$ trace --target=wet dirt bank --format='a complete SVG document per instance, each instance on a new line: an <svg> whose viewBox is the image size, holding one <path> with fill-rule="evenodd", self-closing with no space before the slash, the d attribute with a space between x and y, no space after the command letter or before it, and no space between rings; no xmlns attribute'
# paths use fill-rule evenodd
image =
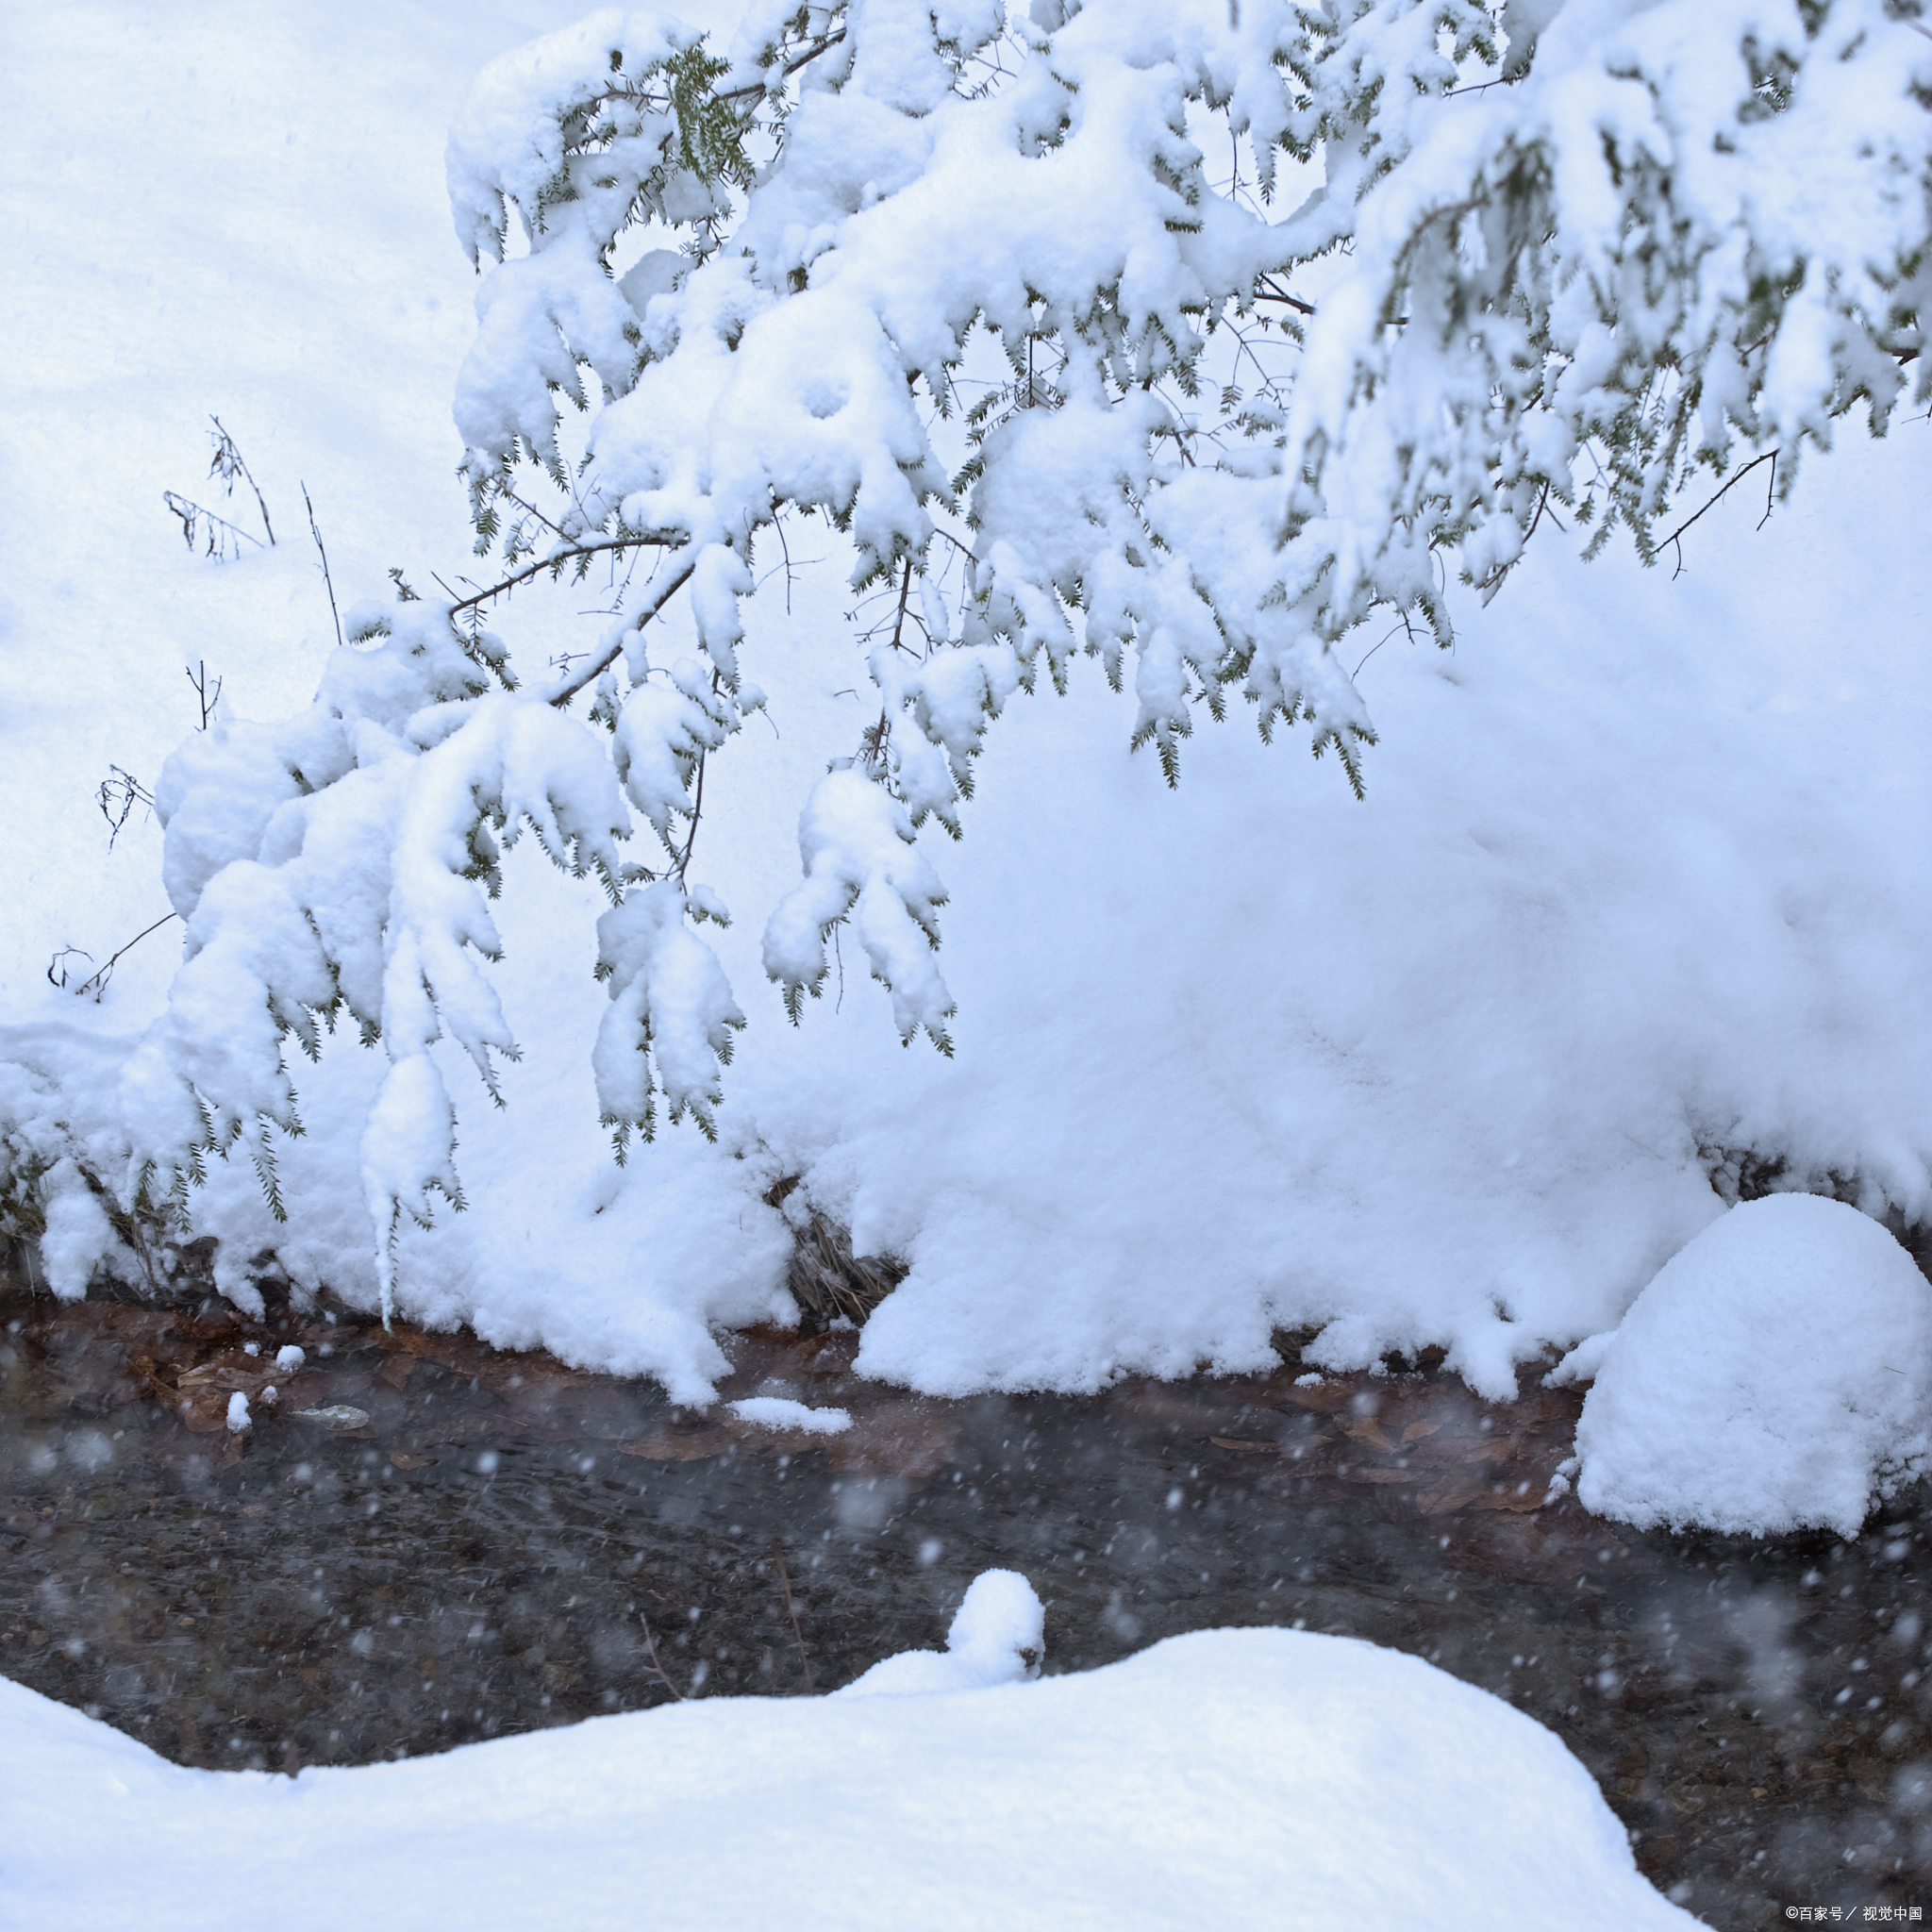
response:
<svg viewBox="0 0 1932 1932"><path fill-rule="evenodd" d="M1899 1498L1857 1540L1674 1538L1615 1531L1550 1491L1581 1397L1534 1387L1500 1407L1429 1372L1307 1381L1292 1352L1273 1376L1124 1383L1098 1396L925 1401L850 1375L854 1334L741 1336L725 1400L770 1395L850 1412L851 1428L830 1437L675 1410L658 1390L449 1337L382 1329L345 1310L242 1319L217 1303L172 1309L34 1299L13 1283L0 1291L0 1672L105 1718L181 1764L283 1769L391 1757L686 1696L833 1689L891 1651L938 1642L968 1579L993 1564L1025 1572L1047 1605L1048 1670L1090 1669L1185 1629L1273 1623L1352 1635L1409 1651L1503 1696L1557 1732L1596 1776L1654 1881L1718 1927L1761 1927L1794 1907L1932 1907L1932 1683L1926 1680L1932 1500L1922 1488ZM293 1374L274 1361L291 1343L307 1356ZM253 1425L226 1427L238 1394Z"/></svg>

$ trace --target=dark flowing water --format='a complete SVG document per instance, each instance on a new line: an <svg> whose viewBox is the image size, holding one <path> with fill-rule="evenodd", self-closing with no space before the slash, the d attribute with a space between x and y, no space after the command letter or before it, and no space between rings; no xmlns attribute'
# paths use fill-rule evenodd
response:
<svg viewBox="0 0 1932 1932"><path fill-rule="evenodd" d="M1090 1669L1182 1630L1277 1624L1361 1637L1424 1657L1549 1724L1595 1775L1655 1883L1717 1927L1785 1924L1790 1907L1840 1907L1846 1920L1932 1904L1932 1630L1926 1629L1932 1500L1923 1488L1896 1499L1858 1540L1637 1537L1546 1497L1581 1399L1533 1386L1513 1405L1485 1407L1456 1381L1420 1371L1306 1383L1292 1350L1274 1376L1124 1384L1097 1396L926 1401L851 1376L852 1334L739 1337L728 1397L772 1393L850 1409L854 1427L829 1441L678 1412L656 1390L449 1337L387 1334L345 1309L246 1322L215 1304L172 1309L33 1300L16 1286L0 1292L0 1672L110 1722L181 1764L283 1769L404 1756L684 1696L833 1689L891 1651L938 1643L968 1580L994 1564L1023 1570L1047 1605L1048 1671ZM290 1341L309 1357L292 1379L271 1363ZM252 1428L225 1426L234 1393L251 1398Z"/></svg>

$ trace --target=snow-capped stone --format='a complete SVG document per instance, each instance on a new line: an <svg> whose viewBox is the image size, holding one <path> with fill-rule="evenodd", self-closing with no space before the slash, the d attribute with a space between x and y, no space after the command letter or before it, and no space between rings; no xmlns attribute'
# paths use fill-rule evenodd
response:
<svg viewBox="0 0 1932 1932"><path fill-rule="evenodd" d="M1932 1287L1887 1229L1855 1208L1829 1199L1787 1192L1735 1206L1677 1254L1643 1291L1607 1347L1577 1426L1578 1498L1594 1512L1642 1525L1697 1526L1758 1535L1823 1525L1856 1537L1873 1500L1924 1467L1932 1449Z"/></svg>

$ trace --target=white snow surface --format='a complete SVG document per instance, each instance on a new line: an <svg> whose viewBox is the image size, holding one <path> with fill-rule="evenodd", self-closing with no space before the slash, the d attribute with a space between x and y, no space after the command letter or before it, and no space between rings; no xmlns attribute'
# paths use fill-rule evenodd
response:
<svg viewBox="0 0 1932 1932"><path fill-rule="evenodd" d="M1856 1537L1873 1499L1924 1470L1932 1454L1932 1286L1885 1228L1848 1206L1815 1196L1784 1192L1736 1206L1673 1257L1645 1289L1605 1346L1585 1342L1597 1366L1577 1426L1578 1499L1592 1511L1644 1526L1697 1526L1759 1535L1824 1525Z"/></svg>
<svg viewBox="0 0 1932 1932"><path fill-rule="evenodd" d="M838 882L796 833L830 759L849 756L866 719L848 551L803 525L796 566L747 607L741 662L770 701L735 733L706 789L691 901L737 922L711 941L736 1006L693 978L686 1005L716 1031L745 1020L713 1111L715 1146L686 1123L612 1164L592 1066L645 921L608 934L614 983L594 980L596 888L560 874L526 842L505 856L468 1040L515 1038L496 1109L459 1046L443 1040L377 1111L386 1063L339 1033L289 1068L305 1136L276 1138L278 1224L248 1160L215 1163L193 1201L225 1291L248 1306L252 1261L373 1305L379 1295L365 1194L434 1209L395 1242L403 1313L660 1379L679 1401L705 1403L723 1369L718 1329L789 1313L787 1217L814 1207L911 1271L865 1329L860 1368L933 1391L1091 1386L1125 1372L1268 1361L1274 1326L1321 1324L1315 1358L1339 1369L1437 1341L1487 1394L1549 1345L1611 1330L1663 1262L1723 1213L1706 1162L1723 1149L1856 1176L1863 1207L1932 1217L1932 436L1922 422L1866 445L1855 429L1759 532L1751 490L1734 491L1686 538L1681 578L1619 549L1585 566L1553 529L1486 610L1453 587L1455 653L1363 632L1348 661L1381 737L1359 805L1299 743L1262 747L1239 716L1186 745L1177 792L1130 755L1135 702L1076 659L1066 698L1013 694L980 759L954 846L932 819L907 846L895 826L868 876ZM0 941L0 1110L49 1168L47 1275L77 1294L96 1265L127 1266L72 1147L111 1169L136 1046L180 960L178 925L130 952L98 1005L47 983L48 955L67 941L98 961L165 910L159 831L137 810L110 854L92 794L112 761L158 784L162 758L195 736L183 658L225 677L220 713L237 724L295 717L324 680L373 679L385 660L337 649L299 486L311 491L344 608L386 591L386 570L425 585L468 550L450 415L474 279L449 232L443 134L475 74L528 35L568 24L572 8L344 6L324 14L219 0L188 22L111 5L25 15L13 33L0 128L9 179L6 500L20 567L0 589L0 808L11 829ZM759 936L786 904L867 887L892 853L942 934L942 979L913 1009L867 979L864 918L794 1030L767 977ZM222 566L184 551L161 488L248 508L203 479L211 408L241 441L276 516L279 542ZM454 1108L466 1213L431 1192L447 1176L364 1170L363 1135L409 1107ZM497 625L533 678L547 651L584 648L577 611L597 585L520 596ZM142 112L73 143L60 131L100 45L142 75ZM203 855L270 820L276 770ZM653 665L675 665L694 634L675 609ZM636 768L633 805L648 820L669 780ZM941 1015L954 1058L903 1032Z"/></svg>
<svg viewBox="0 0 1932 1932"><path fill-rule="evenodd" d="M775 1430L802 1430L808 1433L841 1434L852 1426L849 1411L835 1407L814 1407L791 1399L773 1396L755 1396L727 1404L728 1411L739 1420L752 1425Z"/></svg>
<svg viewBox="0 0 1932 1932"><path fill-rule="evenodd" d="M1016 1571L998 1569L981 1573L969 1588L950 1627L945 1652L908 1651L882 1659L837 1694L845 1697L902 1695L975 1689L1037 1678L1044 1653L1044 1610L1029 1582Z"/></svg>
<svg viewBox="0 0 1932 1932"><path fill-rule="evenodd" d="M325 1932L375 1918L389 1931L512 1925L528 1932L632 1924L734 1928L1074 1928L1274 1927L1293 1923L1402 1925L1422 1932L1658 1932L1697 1924L1641 1878L1623 1829L1580 1765L1550 1732L1500 1701L1411 1657L1350 1640L1276 1629L1184 1635L1093 1673L917 1696L704 1700L460 1748L438 1757L286 1776L180 1770L114 1729L13 1683L0 1682L0 1812L8 1822L0 1906L8 1923L86 1932L244 1926L267 1917L287 1932Z"/></svg>

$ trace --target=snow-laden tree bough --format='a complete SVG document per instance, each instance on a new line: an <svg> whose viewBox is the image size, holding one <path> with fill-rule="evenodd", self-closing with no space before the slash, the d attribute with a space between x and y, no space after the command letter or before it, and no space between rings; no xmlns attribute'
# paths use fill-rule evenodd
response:
<svg viewBox="0 0 1932 1932"><path fill-rule="evenodd" d="M975 756L1010 696L1096 655L1172 780L1195 712L1246 700L1263 730L1298 724L1358 789L1373 725L1336 646L1380 607L1448 641L1448 576L1493 591L1545 518L1599 544L1622 523L1649 559L1694 492L1774 454L1776 490L1860 402L1875 433L1917 376L1932 264L1932 39L1915 0L1036 0L1023 18L992 0L754 1L729 45L661 11L601 12L487 69L451 133L447 175L458 235L484 275L455 407L486 588L356 611L310 712L283 726L235 725L190 741L158 787L169 892L189 937L169 1008L121 1077L118 1124L77 1149L22 1073L8 1158L42 1190L47 1228L107 1227L78 1198L83 1171L117 1201L242 1144L273 1184L270 1133L300 1129L283 1047L346 1015L391 1060L362 1146L386 1298L395 1218L458 1196L450 1100L427 1049L451 1037L493 1088L492 1057L517 1050L487 975L500 848L527 828L556 863L604 883L596 964L611 996L594 1055L601 1108L618 1138L688 1112L708 1131L740 1010L698 924L726 912L688 873L706 770L760 703L741 613L786 518L829 519L896 614L869 655L878 717L802 805L803 881L770 916L763 958L793 1014L824 980L832 928L851 920L901 1032L945 1045L952 1001L934 959L943 887L915 841L928 817L957 837ZM520 582L581 574L604 558L621 570L614 616L561 674L519 687L484 617ZM653 620L681 598L696 645L655 660ZM655 856L630 857L634 812L655 835Z"/></svg>

